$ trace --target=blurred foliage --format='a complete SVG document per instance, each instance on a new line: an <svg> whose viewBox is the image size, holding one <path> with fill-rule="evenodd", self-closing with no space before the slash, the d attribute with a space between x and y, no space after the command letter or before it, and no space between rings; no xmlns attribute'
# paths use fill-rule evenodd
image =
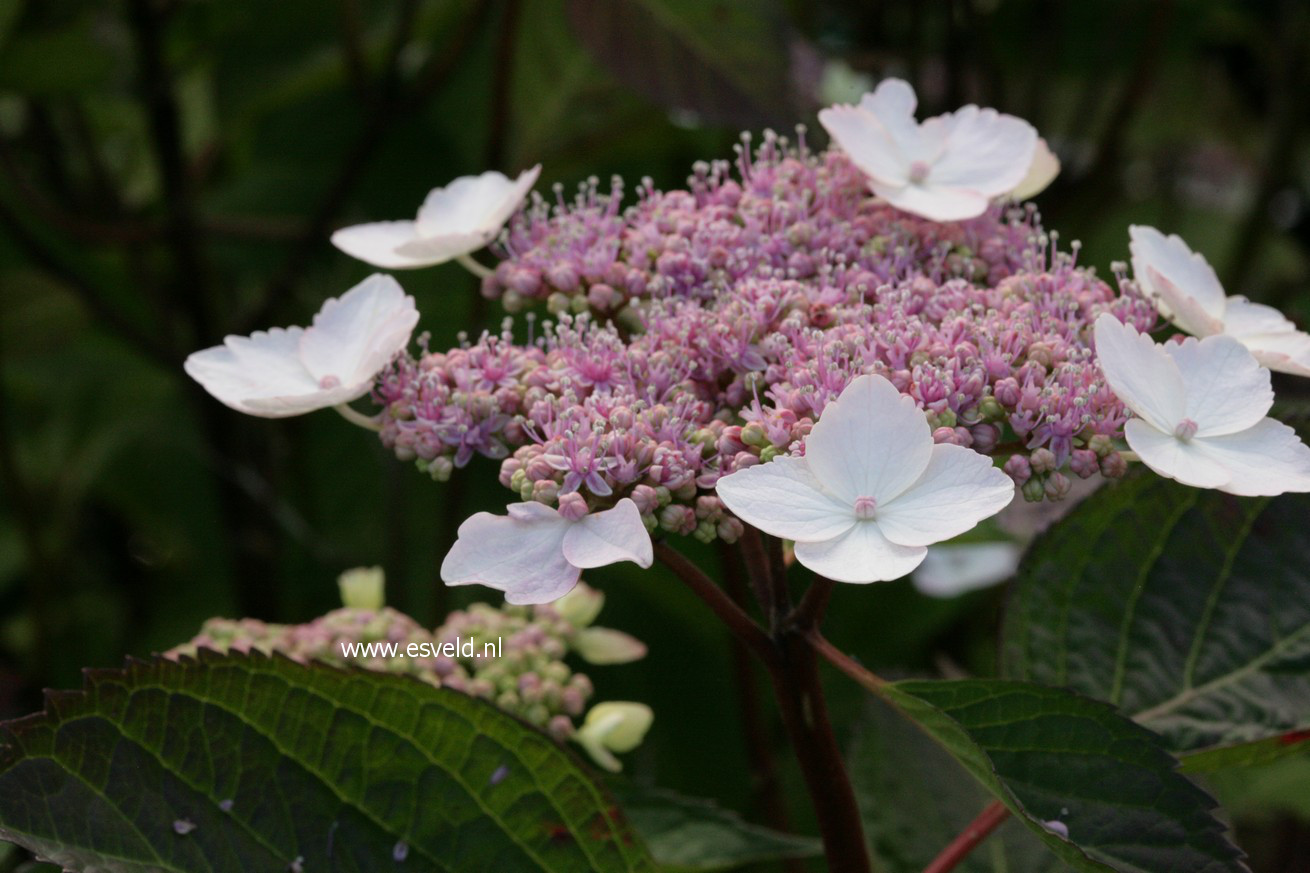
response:
<svg viewBox="0 0 1310 873"><path fill-rule="evenodd" d="M545 163L544 188L613 173L675 187L697 159L730 156L741 125L805 123L818 138L813 110L887 74L912 80L929 115L973 100L1030 118L1061 154L1066 171L1039 201L1047 220L1101 269L1127 256L1126 225L1143 221L1180 234L1213 261L1231 291L1280 306L1304 325L1310 320L1310 120L1302 102L1310 84L1310 7L1298 0L943 0L388 0L60 0L0 0L0 716L36 709L40 687L76 685L76 670L171 647L215 614L302 622L334 606L336 572L359 563L386 566L393 605L432 622L480 592L445 592L436 571L460 518L505 504L493 463L479 460L440 487L390 459L371 437L326 413L284 421L250 420L221 407L182 375L181 359L227 334L300 321L370 271L328 245L336 226L411 214L429 188L462 174ZM650 643L648 660L601 677L600 696L647 700L657 712L654 730L629 765L638 779L706 797L761 821L751 770L757 749L781 744L773 733L744 742L732 649L699 603L663 573L610 568L592 579L612 592L612 622ZM881 668L928 675L945 663L985 674L993 668L997 591L932 602L901 583L836 592L828 636ZM438 348L496 321L458 266L402 275ZM1305 830L1263 832L1255 869L1274 871ZM852 724L860 693L832 683L837 723ZM776 777L792 789L798 777L784 765Z"/></svg>

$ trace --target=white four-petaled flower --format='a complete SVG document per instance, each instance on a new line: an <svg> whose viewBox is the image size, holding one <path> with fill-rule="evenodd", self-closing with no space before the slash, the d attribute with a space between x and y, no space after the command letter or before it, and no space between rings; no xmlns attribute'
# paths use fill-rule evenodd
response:
<svg viewBox="0 0 1310 873"><path fill-rule="evenodd" d="M385 221L352 226L337 231L330 237L333 244L348 255L385 269L408 269L436 265L476 251L491 242L518 208L538 178L541 168L538 164L512 179L496 171L458 178L444 187L433 189L427 196L414 221Z"/></svg>
<svg viewBox="0 0 1310 873"><path fill-rule="evenodd" d="M1275 308L1251 302L1242 296L1227 296L1214 270L1202 255L1194 252L1176 235L1166 236L1154 228L1145 226L1130 226L1133 272L1139 285L1147 295L1154 298L1162 314L1183 330L1198 337L1226 334L1235 338L1248 348L1260 363L1272 369L1310 377L1310 334L1301 332Z"/></svg>
<svg viewBox="0 0 1310 873"><path fill-rule="evenodd" d="M354 401L369 391L375 377L408 343L419 316L412 297L405 294L395 279L376 273L340 297L327 300L308 328L294 327L258 331L248 337L228 336L222 345L192 353L184 363L185 371L214 397L235 410L252 415L271 418L287 417Z"/></svg>
<svg viewBox="0 0 1310 873"><path fill-rule="evenodd" d="M1241 496L1266 496L1310 490L1310 452L1291 427L1266 416L1273 403L1270 375L1241 343L1225 334L1160 345L1106 312L1095 322L1095 344L1098 362L1111 389L1135 415L1123 428L1128 445L1149 468L1162 475L1195 487L1214 488Z"/></svg>
<svg viewBox="0 0 1310 873"><path fill-rule="evenodd" d="M440 577L449 585L480 584L504 591L507 602L518 604L540 604L557 600L576 585L582 570L630 560L647 569L653 562L653 546L635 503L626 497L610 509L571 520L554 508L534 501L509 505L507 517L484 512L476 513L460 525L456 542L443 561Z"/></svg>
<svg viewBox="0 0 1310 873"><path fill-rule="evenodd" d="M888 78L856 105L836 105L820 112L818 117L833 139L867 177L869 189L895 207L935 221L954 221L980 216L995 198L1011 194L1021 187L1027 196L1043 188L1058 171L1058 162L1044 145L1039 152L1036 129L1022 119L972 105L918 123L914 116L917 100L911 85L901 80Z"/></svg>
<svg viewBox="0 0 1310 873"><path fill-rule="evenodd" d="M1014 482L985 456L964 447L934 443L925 414L884 377L866 374L850 383L836 401L829 403L806 439L804 457L785 456L732 473L717 482L717 491L724 504L744 521L774 536L794 540L796 560L818 573L836 581L863 583L895 579L907 574L923 561L928 545L959 535L1007 505L1014 496Z"/></svg>

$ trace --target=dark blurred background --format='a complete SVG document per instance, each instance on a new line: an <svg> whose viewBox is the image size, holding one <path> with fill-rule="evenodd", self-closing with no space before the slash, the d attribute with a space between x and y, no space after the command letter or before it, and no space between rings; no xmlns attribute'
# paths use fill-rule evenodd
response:
<svg viewBox="0 0 1310 873"><path fill-rule="evenodd" d="M1039 200L1045 220L1103 271L1127 256L1127 224L1141 221L1181 235L1213 262L1230 291L1281 307L1303 326L1310 322L1310 112L1310 4L1296 0L539 0L0 0L0 717L36 709L43 686L76 686L80 666L108 666L180 643L212 614L303 622L337 605L336 573L357 564L384 565L390 603L430 623L484 591L445 592L436 572L459 521L474 510L504 507L494 462L478 460L443 487L390 458L370 435L326 412L281 422L245 418L219 405L182 374L185 354L255 328L306 322L324 298L341 293L371 271L330 247L329 232L348 223L411 216L428 189L459 175L545 164L541 189L614 174L678 187L695 160L729 156L741 130L807 124L818 142L817 107L856 98L881 76L905 76L919 91L921 116L977 101L1030 119L1065 163L1061 177ZM701 606L664 574L611 568L592 579L611 595L603 622L643 637L653 650L642 664L593 670L600 696L647 700L658 712L655 731L628 767L638 778L710 797L759 818L726 637ZM902 583L837 592L831 636L890 671L931 671L946 661L983 673L991 662L998 591L933 602ZM1237 775L1225 789L1261 871L1310 870L1308 766L1287 785ZM438 348L499 321L458 266L400 274ZM859 696L844 687L834 692L839 717L855 714Z"/></svg>

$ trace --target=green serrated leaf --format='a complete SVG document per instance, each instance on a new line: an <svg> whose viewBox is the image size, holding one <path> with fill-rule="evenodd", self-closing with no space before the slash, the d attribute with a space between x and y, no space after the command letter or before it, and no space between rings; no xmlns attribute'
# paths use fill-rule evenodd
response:
<svg viewBox="0 0 1310 873"><path fill-rule="evenodd" d="M1310 727L1310 570L1304 558L1310 551L1310 497L1244 498L1189 488L1154 476L1139 475L1096 493L1036 543L1023 561L1005 622L1003 669L1007 676L1067 687L1110 702L1165 737L1171 749L1180 754L1254 742Z"/></svg>
<svg viewBox="0 0 1310 873"><path fill-rule="evenodd" d="M880 701L872 700L860 718L848 757L850 777L859 803L866 833L877 862L875 868L886 873L919 873L978 816L992 798L949 753L908 720ZM1023 825L1011 818L990 838L956 867L957 873L1053 873L1070 870Z"/></svg>
<svg viewBox="0 0 1310 873"><path fill-rule="evenodd" d="M1118 871L1122 873L1158 873L1165 870L1211 873L1245 871L1240 850L1227 839L1223 825L1213 817L1214 800L1178 772L1177 763L1163 748L1158 737L1114 711L1112 706L1059 689L1003 680L911 681L885 685L882 696L921 726L1061 859L1078 871Z"/></svg>
<svg viewBox="0 0 1310 873"><path fill-rule="evenodd" d="M133 662L124 670L88 671L83 691L50 693L45 712L3 725L0 759L0 835L72 870L122 871L195 870L480 870L633 871L654 869L648 854L602 789L574 759L544 734L479 700L397 675L355 672L257 655L217 655L203 651L200 660Z"/></svg>
<svg viewBox="0 0 1310 873"><path fill-rule="evenodd" d="M667 790L647 789L629 785L614 789L625 814L642 837L656 861L663 870L694 871L726 870L748 864L791 858L813 857L822 853L820 840L780 832L748 823L734 812L719 807L712 801L686 797Z"/></svg>

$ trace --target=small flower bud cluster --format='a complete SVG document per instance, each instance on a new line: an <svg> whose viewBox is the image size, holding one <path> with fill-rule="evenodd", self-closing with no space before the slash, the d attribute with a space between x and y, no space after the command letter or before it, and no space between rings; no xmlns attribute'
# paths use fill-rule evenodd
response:
<svg viewBox="0 0 1310 873"><path fill-rule="evenodd" d="M565 660L571 653L594 665L625 663L645 656L645 646L628 635L612 629L590 626L603 604L603 595L581 584L556 604L528 607L475 603L466 611L453 611L436 631L427 631L413 619L389 607L374 609L343 607L303 625L279 625L248 619L234 620L215 618L205 622L196 638L165 653L169 656L193 655L201 648L225 651L279 653L301 662L315 661L407 675L482 698L542 728L560 740L572 737L594 691L589 677L574 671ZM396 656L367 655L355 644L395 643ZM410 645L419 657L405 655Z"/></svg>
<svg viewBox="0 0 1310 873"><path fill-rule="evenodd" d="M742 527L712 494L718 478L800 448L825 405L859 374L881 373L927 412L935 440L995 455L1030 499L1061 499L1072 476L1121 475L1124 465L1115 448L1128 412L1106 385L1091 346L1091 324L1106 310L1145 331L1156 323L1155 307L1122 277L1115 288L1098 278L1041 229L1034 208L997 206L971 221L937 224L897 210L869 195L864 176L840 151L815 153L768 133L758 151L742 145L735 170L725 161L697 164L685 190L659 191L644 180L636 204L620 212L618 181L605 196L591 179L572 203L536 201L500 238L501 263L482 290L514 312L533 300L545 301L548 321L528 311L516 337L514 323L455 349L399 358L376 384L384 445L441 481L478 454L502 461L500 480L520 501L537 501L580 516L630 496L651 529L732 542Z"/></svg>

